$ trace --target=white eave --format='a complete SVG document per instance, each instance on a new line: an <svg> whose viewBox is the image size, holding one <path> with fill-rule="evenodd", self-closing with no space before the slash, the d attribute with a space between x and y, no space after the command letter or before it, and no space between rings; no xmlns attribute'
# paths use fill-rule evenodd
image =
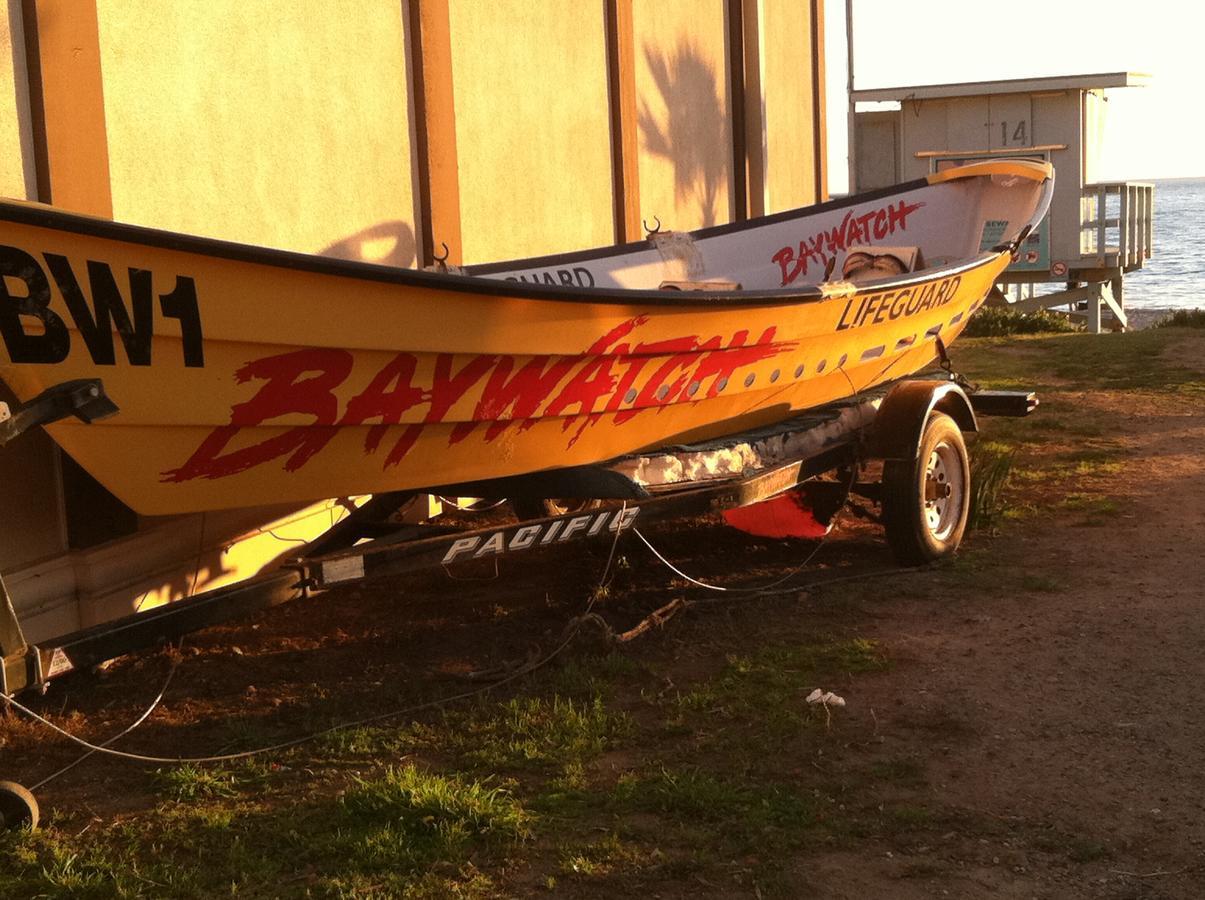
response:
<svg viewBox="0 0 1205 900"><path fill-rule="evenodd" d="M852 99L856 102L873 102L936 99L1020 93L1060 92L1070 90L1091 90L1149 85L1151 75L1131 72L1106 73L943 84L890 87L852 91Z"/></svg>

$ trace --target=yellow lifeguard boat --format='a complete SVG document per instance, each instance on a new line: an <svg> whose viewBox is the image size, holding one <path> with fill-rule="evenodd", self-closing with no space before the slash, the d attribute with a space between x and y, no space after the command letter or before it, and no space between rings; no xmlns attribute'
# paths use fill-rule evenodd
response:
<svg viewBox="0 0 1205 900"><path fill-rule="evenodd" d="M773 422L916 372L957 336L1049 204L1054 170L1044 162L1001 160L967 165L888 189L692 233L660 233L624 246L440 272L414 271L232 244L78 216L37 204L0 202L0 376L22 401L73 378L100 378L119 413L93 425L63 420L47 428L57 442L112 492L141 514L164 514L460 484L598 462L672 443L724 435Z"/></svg>

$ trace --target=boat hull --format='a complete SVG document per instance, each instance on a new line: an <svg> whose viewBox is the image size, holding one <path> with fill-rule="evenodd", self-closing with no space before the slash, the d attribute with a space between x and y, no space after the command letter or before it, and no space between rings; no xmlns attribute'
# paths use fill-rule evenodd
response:
<svg viewBox="0 0 1205 900"><path fill-rule="evenodd" d="M914 372L936 357L936 340L953 341L1009 261L1007 248L971 254L965 261L878 284L831 283L796 291L666 297L666 291L549 291L542 286L345 265L281 253L262 261L251 251L107 224L62 226L53 212L0 217L0 331L7 354L0 375L21 400L69 379L100 377L121 413L93 426L66 420L47 429L66 451L123 501L142 514L164 514L448 485L592 463L674 442L720 436L778 420Z"/></svg>

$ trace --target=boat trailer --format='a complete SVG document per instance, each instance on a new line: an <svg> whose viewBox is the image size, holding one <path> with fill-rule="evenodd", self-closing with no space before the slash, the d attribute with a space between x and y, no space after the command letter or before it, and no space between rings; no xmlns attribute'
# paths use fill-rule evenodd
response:
<svg viewBox="0 0 1205 900"><path fill-rule="evenodd" d="M599 465L553 470L477 483L441 486L423 491L444 495L512 498L512 505L526 510L541 502L562 514L476 528L452 527L440 522L404 526L390 520L415 492L377 494L272 572L32 645L25 640L15 608L0 576L0 694L9 696L34 687L45 691L54 678L338 585L599 539L613 541L634 525L741 509L796 491L825 527L851 492L880 503L888 543L901 564L918 566L954 552L965 530L970 498L970 471L962 433L978 431L977 415L1026 417L1039 403L1033 392L974 390L945 372L940 377L907 379L769 427L699 444L668 447ZM88 424L118 412L98 379L59 384L13 411L0 402L0 447L30 428L74 416ZM21 786L0 781L0 827L37 824L36 800ZM863 462L883 460L883 480L867 483L856 479ZM833 470L844 474L837 481L818 479Z"/></svg>

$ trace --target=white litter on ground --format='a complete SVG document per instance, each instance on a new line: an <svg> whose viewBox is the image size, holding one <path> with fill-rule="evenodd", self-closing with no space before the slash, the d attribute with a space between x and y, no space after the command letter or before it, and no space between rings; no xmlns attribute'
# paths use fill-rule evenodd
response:
<svg viewBox="0 0 1205 900"><path fill-rule="evenodd" d="M807 696L806 701L809 704L821 704L826 707L846 707L846 701L840 696L830 691L824 691L820 688L816 688Z"/></svg>

